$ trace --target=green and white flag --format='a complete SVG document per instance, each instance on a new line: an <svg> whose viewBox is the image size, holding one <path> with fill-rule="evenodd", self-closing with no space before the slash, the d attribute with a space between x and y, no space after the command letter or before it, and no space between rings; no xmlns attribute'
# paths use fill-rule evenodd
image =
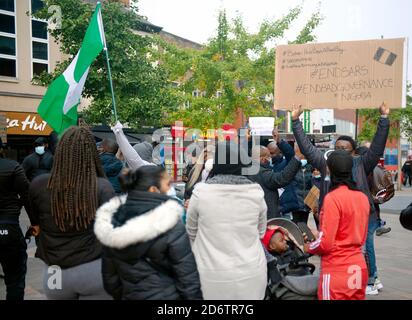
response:
<svg viewBox="0 0 412 320"><path fill-rule="evenodd" d="M77 124L78 115L77 114L77 109L90 66L106 45L102 20L101 15L101 4L98 3L87 30L80 49L66 70L50 84L38 108L38 112L45 121L59 134L69 127Z"/></svg>

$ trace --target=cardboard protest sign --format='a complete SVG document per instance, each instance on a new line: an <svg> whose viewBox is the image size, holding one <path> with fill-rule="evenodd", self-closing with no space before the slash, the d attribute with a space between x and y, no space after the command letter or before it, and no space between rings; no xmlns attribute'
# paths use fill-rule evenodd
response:
<svg viewBox="0 0 412 320"><path fill-rule="evenodd" d="M274 128L275 118L273 117L249 117L249 121L250 133L251 135L262 136L272 136L272 132Z"/></svg>
<svg viewBox="0 0 412 320"><path fill-rule="evenodd" d="M406 38L399 39L389 39L306 44L302 45L286 45L278 46L276 50L275 95L275 109L291 109L292 105L302 105L304 109L330 108L343 109L376 108L384 101L391 108L406 107Z"/></svg>
<svg viewBox="0 0 412 320"><path fill-rule="evenodd" d="M317 208L320 195L320 189L315 186L313 186L310 190L308 194L304 200L304 202L311 210L314 213Z"/></svg>

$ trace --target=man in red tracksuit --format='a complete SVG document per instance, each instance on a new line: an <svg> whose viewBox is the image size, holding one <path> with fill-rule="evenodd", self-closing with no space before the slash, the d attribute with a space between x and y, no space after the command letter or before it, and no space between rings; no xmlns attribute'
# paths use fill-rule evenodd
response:
<svg viewBox="0 0 412 320"><path fill-rule="evenodd" d="M357 189L352 177L352 165L353 161L351 155L345 151L336 150L328 158L327 163L331 176L331 191L326 195L320 217L321 226L319 236L317 240L304 246L305 252L321 256L321 273L317 297L321 300L364 300L368 278L367 266L361 249L366 240L370 207L367 196Z"/></svg>

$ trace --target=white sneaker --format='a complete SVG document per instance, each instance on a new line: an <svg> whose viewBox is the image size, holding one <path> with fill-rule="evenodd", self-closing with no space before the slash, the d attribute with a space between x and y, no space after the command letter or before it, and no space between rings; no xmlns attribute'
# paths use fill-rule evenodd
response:
<svg viewBox="0 0 412 320"><path fill-rule="evenodd" d="M376 286L374 285L368 285L366 289L366 295L378 295L379 293L379 292Z"/></svg>
<svg viewBox="0 0 412 320"><path fill-rule="evenodd" d="M383 285L379 279L377 277L374 284L374 288L375 287L379 290L377 291L381 291L383 289Z"/></svg>

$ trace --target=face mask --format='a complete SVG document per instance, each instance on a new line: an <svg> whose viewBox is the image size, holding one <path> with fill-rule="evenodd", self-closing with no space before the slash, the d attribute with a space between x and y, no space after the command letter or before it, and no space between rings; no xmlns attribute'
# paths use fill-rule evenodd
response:
<svg viewBox="0 0 412 320"><path fill-rule="evenodd" d="M321 175L315 175L314 178L316 179L320 179L321 177Z"/></svg>
<svg viewBox="0 0 412 320"><path fill-rule="evenodd" d="M205 163L205 167L206 171L210 171L209 172L212 170L214 162L213 159L208 159Z"/></svg>
<svg viewBox="0 0 412 320"><path fill-rule="evenodd" d="M302 168L303 167L307 165L307 160L305 159L301 159Z"/></svg>
<svg viewBox="0 0 412 320"><path fill-rule="evenodd" d="M175 197L177 196L175 188L173 187L174 186L170 187L167 193L167 196L171 197Z"/></svg>
<svg viewBox="0 0 412 320"><path fill-rule="evenodd" d="M45 147L43 146L39 146L35 147L35 152L39 155L43 155L45 152Z"/></svg>
<svg viewBox="0 0 412 320"><path fill-rule="evenodd" d="M326 175L324 180L326 181L330 181L330 176L328 175Z"/></svg>

